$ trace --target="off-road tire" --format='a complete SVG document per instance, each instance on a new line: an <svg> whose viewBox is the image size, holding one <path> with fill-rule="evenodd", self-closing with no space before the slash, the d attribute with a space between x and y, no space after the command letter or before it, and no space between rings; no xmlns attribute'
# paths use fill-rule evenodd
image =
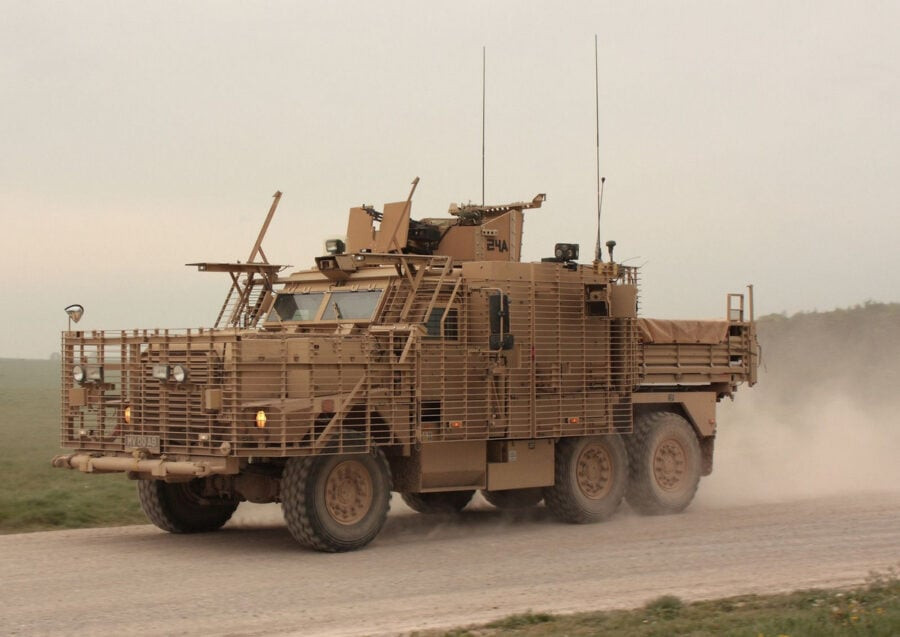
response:
<svg viewBox="0 0 900 637"><path fill-rule="evenodd" d="M401 497L408 506L419 513L428 514L451 514L461 512L470 502L475 492L474 490L421 493L402 493Z"/></svg>
<svg viewBox="0 0 900 637"><path fill-rule="evenodd" d="M506 510L512 510L528 508L536 506L540 503L543 498L543 489L539 488L531 488L500 490L481 490L482 495L488 503L499 509Z"/></svg>
<svg viewBox="0 0 900 637"><path fill-rule="evenodd" d="M644 515L661 515L681 512L690 504L697 490L702 470L702 457L698 440L690 423L679 414L663 411L656 411L639 415L635 422L633 435L626 437L626 446L629 452L630 476L626 498L632 509Z"/></svg>
<svg viewBox="0 0 900 637"><path fill-rule="evenodd" d="M555 485L543 488L543 496L546 506L557 519L570 523L588 523L606 520L614 514L624 497L628 476L628 457L624 444L618 434L599 436L564 438L557 443L555 450Z"/></svg>
<svg viewBox="0 0 900 637"><path fill-rule="evenodd" d="M222 527L231 517L238 506L238 502L226 502L204 503L199 495L202 482L198 479L189 482L179 483L167 483L161 480L139 480L137 485L140 504L147 518L160 529L173 533L196 533L213 531Z"/></svg>
<svg viewBox="0 0 900 637"><path fill-rule="evenodd" d="M380 532L388 516L391 487L390 469L382 450L376 449L369 453L330 455L288 459L282 477L281 489L283 514L290 533L302 545L321 552L343 552L359 549L370 543Z"/></svg>

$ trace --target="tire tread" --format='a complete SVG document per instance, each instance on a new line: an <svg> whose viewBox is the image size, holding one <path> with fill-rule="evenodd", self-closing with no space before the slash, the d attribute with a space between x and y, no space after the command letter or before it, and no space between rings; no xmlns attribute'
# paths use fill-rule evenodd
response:
<svg viewBox="0 0 900 637"><path fill-rule="evenodd" d="M699 473L683 506L672 507L662 502L655 496L651 482L652 469L646 465L650 461L652 438L652 434L664 424L675 419L681 423L685 423L693 431L688 422L680 415L670 411L653 411L640 415L635 421L633 433L625 438L626 447L628 451L630 471L628 488L626 498L631 508L644 515L662 515L676 513L685 509L693 498L699 485ZM699 455L699 442L696 450Z"/></svg>
<svg viewBox="0 0 900 637"><path fill-rule="evenodd" d="M303 546L321 552L343 552L358 549L371 542L375 534L351 541L336 538L331 535L314 520L311 514L315 512L315 480L324 460L330 456L293 457L286 463L282 478L282 508L286 524L293 537ZM387 481L388 503L381 513L376 527L379 531L386 520L390 508L389 497L391 486L390 470L387 460L380 450L372 456ZM283 506L288 501L295 504L291 506Z"/></svg>

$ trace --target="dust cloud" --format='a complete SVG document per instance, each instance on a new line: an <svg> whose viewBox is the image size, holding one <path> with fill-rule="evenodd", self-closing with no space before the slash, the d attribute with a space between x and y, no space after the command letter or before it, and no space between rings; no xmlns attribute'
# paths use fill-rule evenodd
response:
<svg viewBox="0 0 900 637"><path fill-rule="evenodd" d="M869 304L863 307L760 321L759 332L765 363L756 388L741 387L733 402L722 402L718 416L719 425L713 474L702 480L696 506L782 501L821 496L900 490L900 392L896 391L900 375L900 305Z"/></svg>
<svg viewBox="0 0 900 637"><path fill-rule="evenodd" d="M799 407L789 413L769 408L762 402L765 398L738 396L739 403L720 408L718 434L713 475L702 479L697 504L725 504L786 501L801 498L900 489L900 445L896 428L896 409L873 410L856 402L847 395L814 392L798 395Z"/></svg>

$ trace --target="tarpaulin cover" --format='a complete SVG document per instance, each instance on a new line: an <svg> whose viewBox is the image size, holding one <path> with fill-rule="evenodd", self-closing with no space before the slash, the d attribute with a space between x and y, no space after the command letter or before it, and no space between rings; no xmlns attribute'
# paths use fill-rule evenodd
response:
<svg viewBox="0 0 900 637"><path fill-rule="evenodd" d="M723 320L671 320L642 318L638 320L642 341L646 343L684 343L717 344L725 342L727 338L729 323Z"/></svg>

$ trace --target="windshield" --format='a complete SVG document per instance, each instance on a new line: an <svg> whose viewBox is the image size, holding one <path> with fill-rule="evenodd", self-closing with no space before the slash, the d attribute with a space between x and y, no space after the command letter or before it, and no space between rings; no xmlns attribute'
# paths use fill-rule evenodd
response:
<svg viewBox="0 0 900 637"><path fill-rule="evenodd" d="M323 314L323 320L348 319L370 319L375 311L378 302L383 290L349 291L333 291Z"/></svg>
<svg viewBox="0 0 900 637"><path fill-rule="evenodd" d="M272 310L268 317L268 321L310 321L315 319L324 296L322 292L315 293L279 294Z"/></svg>
<svg viewBox="0 0 900 637"><path fill-rule="evenodd" d="M326 297L326 292L296 293L279 294L268 317L267 321L314 321L317 317L323 301L327 298L322 320L368 320L372 318L383 290L382 289L360 291L342 290L333 291Z"/></svg>

